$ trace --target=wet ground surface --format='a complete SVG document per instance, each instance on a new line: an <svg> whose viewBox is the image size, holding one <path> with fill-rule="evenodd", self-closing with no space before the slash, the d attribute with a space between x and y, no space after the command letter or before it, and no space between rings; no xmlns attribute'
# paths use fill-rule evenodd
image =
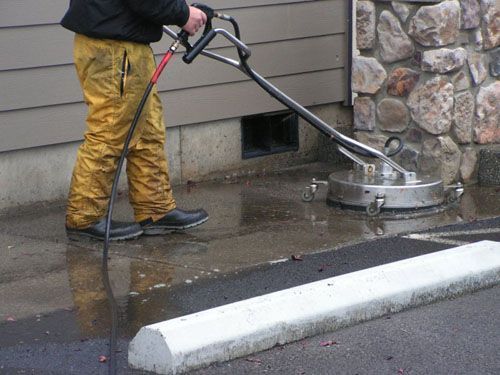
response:
<svg viewBox="0 0 500 375"><path fill-rule="evenodd" d="M433 215L406 219L371 219L359 213L348 213L325 205L326 189L320 190L312 203L301 202L300 193L313 177L324 179L332 169L328 165L316 164L277 174L183 186L174 189L179 207L188 208L203 207L210 213L210 220L201 227L161 237L143 237L136 241L113 243L110 252L110 277L120 310L121 366L126 367L126 343L143 325L275 290L399 259L449 247L454 243L469 242L471 238L498 240L498 232L485 230L500 225L490 220L484 227L481 220L500 216L500 193L497 188L468 188L459 206ZM10 367L14 373L36 367L38 373L57 373L59 359L66 364L62 373L95 373L106 370L97 361L98 355L105 354L110 324L109 309L101 277L101 260L102 242L68 242L64 232L64 208L61 204L48 207L34 207L0 217L0 245L3 259L0 268L0 373L9 373L6 366L2 369L2 358L18 358L22 367ZM435 228L432 242L395 235L415 232L461 222L467 231L450 237ZM124 195L118 203L115 219L130 219L131 213ZM23 355L30 358L22 365ZM279 279L274 275L291 275ZM308 259L291 261L292 254L297 259Z"/></svg>

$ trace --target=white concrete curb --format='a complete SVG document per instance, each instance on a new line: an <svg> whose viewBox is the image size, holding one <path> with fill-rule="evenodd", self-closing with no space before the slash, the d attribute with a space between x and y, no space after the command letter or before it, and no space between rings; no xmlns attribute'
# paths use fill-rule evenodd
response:
<svg viewBox="0 0 500 375"><path fill-rule="evenodd" d="M229 360L306 337L370 319L442 298L500 283L500 243L491 241L480 242L375 267L311 283L143 327L129 345L129 363L131 367L163 374L177 374L216 362Z"/></svg>

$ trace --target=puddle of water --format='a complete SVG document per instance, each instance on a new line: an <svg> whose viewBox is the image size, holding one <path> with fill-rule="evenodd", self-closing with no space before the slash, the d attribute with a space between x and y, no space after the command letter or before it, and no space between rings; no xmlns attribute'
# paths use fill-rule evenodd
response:
<svg viewBox="0 0 500 375"><path fill-rule="evenodd" d="M189 285L194 289L200 281L271 262L284 261L292 256L319 252L356 242L365 241L381 236L426 229L444 225L496 216L500 215L500 194L497 188L468 187L459 207L428 216L405 219L376 219L330 207L325 204L326 189L320 190L312 203L301 202L300 193L313 176L323 180L328 174L328 166L316 165L314 170L304 169L271 176L246 178L224 183L191 184L186 187L178 187L175 192L179 206L183 208L203 207L210 213L210 220L202 226L186 232L157 237L144 237L136 241L115 243L110 248L109 273L112 287L118 303L121 335L133 336L141 326L181 314L181 310L169 297L169 291L177 285ZM9 236L9 258L0 269L10 279L0 280L0 300L8 302L0 308L0 313L5 315L15 308L19 319L34 319L35 311L46 313L60 311L72 303L72 314L61 314L75 324L65 324L78 332L79 337L107 337L110 325L109 310L101 275L101 258L102 244L98 242L65 244L64 227L64 211L61 207L12 217L0 219L3 228L0 235ZM130 218L130 210L124 198L118 202L116 220ZM29 309L21 301L28 291L33 294L43 295L43 301L34 299ZM33 259L38 263L40 283L25 283L26 277L33 277ZM47 257L40 251L50 251L52 247L58 250ZM58 296L47 291L49 284L59 292ZM32 256L19 258L18 254L28 251Z"/></svg>
<svg viewBox="0 0 500 375"><path fill-rule="evenodd" d="M181 314L174 301L169 298L169 288L181 284L191 284L194 289L197 282L208 277L217 277L249 267L278 260L290 259L291 255L313 253L381 236L420 230L453 223L473 220L496 213L498 209L494 209L498 196L485 193L485 189L471 189L464 197L461 206L423 217L404 219L375 219L329 207L321 199L309 204L275 193L266 195L261 191L247 191L241 186L236 185L226 188L231 193L223 196L231 202L208 226L188 233L177 233L172 236L145 238L139 246L131 248L124 244L113 253L120 255L119 259L112 257L110 269L121 312L121 329L124 334L133 336L141 326ZM94 293L99 287L97 276L93 284L77 290L73 287L74 301L83 300L75 295L86 296L87 302L81 305L91 306ZM106 315L105 310L96 305L88 311L89 307L80 309L89 313ZM96 330L87 324L86 335ZM99 269L98 252L96 256L94 268ZM77 257L74 263L80 268L82 264ZM86 316L86 322L92 321L92 316ZM490 203L483 205L477 203L485 201ZM102 291L101 299L106 297Z"/></svg>

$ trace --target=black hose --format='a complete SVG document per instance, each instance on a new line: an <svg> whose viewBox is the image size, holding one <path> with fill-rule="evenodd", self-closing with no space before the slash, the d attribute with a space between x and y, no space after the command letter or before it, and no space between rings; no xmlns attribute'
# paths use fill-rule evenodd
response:
<svg viewBox="0 0 500 375"><path fill-rule="evenodd" d="M109 349L109 359L108 374L112 375L116 375L116 349L118 325L118 307L109 281L108 266L108 260L110 236L111 222L114 205L116 197L120 174L134 132L137 126L138 121L151 91L153 87L154 83L150 82L147 87L140 102L129 130L122 149L113 181L110 199L109 200L107 213L102 265L102 273L103 281L108 299L110 303L112 324L110 336Z"/></svg>
<svg viewBox="0 0 500 375"><path fill-rule="evenodd" d="M108 266L108 251L107 247L110 245L105 245L105 249L103 253L102 268L102 276L103 282L108 300L110 304L111 316L112 323L110 335L109 346L109 353L108 357L109 361L108 368L108 374L112 375L116 375L116 345L117 339L118 317L118 306L113 294L109 279Z"/></svg>
<svg viewBox="0 0 500 375"><path fill-rule="evenodd" d="M404 145L404 144L401 138L396 136L390 136L386 141L384 145L384 147L385 155L389 157L393 156L397 154L403 149ZM398 141L398 145L395 150L390 150L389 148L390 144L394 141Z"/></svg>

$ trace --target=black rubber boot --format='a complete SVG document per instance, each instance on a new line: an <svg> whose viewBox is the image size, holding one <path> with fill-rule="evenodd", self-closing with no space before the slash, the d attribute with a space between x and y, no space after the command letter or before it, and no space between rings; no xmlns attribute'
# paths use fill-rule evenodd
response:
<svg viewBox="0 0 500 375"><path fill-rule="evenodd" d="M99 240L105 240L106 219L104 218L86 228L82 229L78 229L66 227L66 232L69 239L74 240L79 240L83 238L91 238ZM114 241L117 240L126 240L138 238L143 232L140 224L134 223L111 221L110 240Z"/></svg>
<svg viewBox="0 0 500 375"><path fill-rule="evenodd" d="M176 230L188 229L201 224L208 220L208 215L206 211L202 209L188 211L176 208L168 213L162 218L155 222L149 219L140 222L145 235L159 235L169 233Z"/></svg>

